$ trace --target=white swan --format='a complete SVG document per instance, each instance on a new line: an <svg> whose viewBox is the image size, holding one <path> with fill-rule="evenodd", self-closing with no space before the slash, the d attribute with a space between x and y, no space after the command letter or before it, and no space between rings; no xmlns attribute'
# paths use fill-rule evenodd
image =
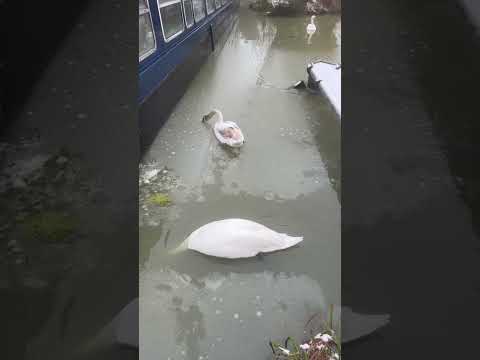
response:
<svg viewBox="0 0 480 360"><path fill-rule="evenodd" d="M237 124L231 121L224 121L223 116L220 110L214 109L211 112L203 117L202 121L206 122L210 119L215 115L217 115L219 119L215 124L213 128L214 133L219 142L226 145L233 147L241 147L245 142L243 134L241 130Z"/></svg>
<svg viewBox="0 0 480 360"><path fill-rule="evenodd" d="M316 32L316 25L314 24L314 20L316 16L314 15L312 15L309 23L306 28L307 34L312 34Z"/></svg>
<svg viewBox="0 0 480 360"><path fill-rule="evenodd" d="M315 15L312 15L311 18L310 23L308 24L306 29L308 34L313 33L316 31L316 27L314 23Z"/></svg>
<svg viewBox="0 0 480 360"><path fill-rule="evenodd" d="M307 25L306 30L308 37L307 43L310 44L311 44L311 39L313 35L316 31L316 27L314 23L315 15L312 15L311 18L310 23Z"/></svg>
<svg viewBox="0 0 480 360"><path fill-rule="evenodd" d="M276 232L262 225L252 221L243 219L226 219L212 222L205 225L192 232L182 244L171 253L176 253L188 249L212 256L232 259L253 257L260 253L266 253L286 249L295 245L302 241L304 237L293 237L286 234Z"/></svg>

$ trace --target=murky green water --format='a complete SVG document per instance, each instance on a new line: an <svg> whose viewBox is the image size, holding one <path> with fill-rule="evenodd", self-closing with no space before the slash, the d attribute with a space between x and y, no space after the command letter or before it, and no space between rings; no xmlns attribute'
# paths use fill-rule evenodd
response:
<svg viewBox="0 0 480 360"><path fill-rule="evenodd" d="M269 18L255 13L241 5L238 19L222 50L213 54L202 68L142 160L140 188L140 355L142 360L175 359L268 359L270 352L268 340L282 340L288 336L303 337L304 324L315 312L324 311L329 304L340 305L340 123L326 99L309 91L284 90L298 80L306 80L306 63L316 58L340 62L340 18L331 16L316 17L317 30L309 42L305 29L310 17ZM233 261L207 257L191 251L170 256L169 251L179 245L193 230L209 222L230 217L248 218L280 232L305 236L299 247L253 259ZM225 119L237 122L247 138L246 145L238 152L229 151L219 146L210 127L201 123L201 117L215 107L223 111ZM164 208L148 200L156 193L167 193L173 204Z"/></svg>

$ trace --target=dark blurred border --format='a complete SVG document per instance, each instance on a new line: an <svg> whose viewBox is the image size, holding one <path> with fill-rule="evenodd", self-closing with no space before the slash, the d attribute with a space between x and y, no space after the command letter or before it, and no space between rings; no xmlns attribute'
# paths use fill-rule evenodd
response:
<svg viewBox="0 0 480 360"><path fill-rule="evenodd" d="M2 1L2 25L4 29L6 49L6 58L5 75L3 83L3 96L6 121L5 125L10 125L21 110L32 90L33 85L39 80L46 66L62 44L62 42L75 25L79 17L92 1L88 0L65 1L55 0L45 2L41 1Z"/></svg>
<svg viewBox="0 0 480 360"><path fill-rule="evenodd" d="M7 359L131 359L138 358L138 350L119 347L112 343L111 321L119 311L138 295L138 171L139 149L137 113L138 45L138 1L103 0L95 1L18 1L2 2L1 23L7 51L2 53L1 135L0 173L3 187L7 167L12 169L23 160L46 154L57 178L43 169L38 182L25 178L26 186L2 188L1 199L2 219L0 242L0 308L2 348L0 357ZM40 215L44 211L69 214L76 222L75 232L63 243L58 244L22 239L17 229L27 217ZM73 179L70 184L71 194L63 186L65 171L60 169L56 161L63 157L63 166ZM43 210L31 210L30 201L38 194ZM71 202L85 193L81 206Z"/></svg>
<svg viewBox="0 0 480 360"><path fill-rule="evenodd" d="M343 36L343 98L344 110L342 124L342 303L363 314L390 314L390 324L370 336L343 347L345 359L467 358L476 352L476 330L479 321L480 287L480 219L479 114L478 87L480 56L479 28L472 23L461 1L418 1L344 0L342 8Z"/></svg>

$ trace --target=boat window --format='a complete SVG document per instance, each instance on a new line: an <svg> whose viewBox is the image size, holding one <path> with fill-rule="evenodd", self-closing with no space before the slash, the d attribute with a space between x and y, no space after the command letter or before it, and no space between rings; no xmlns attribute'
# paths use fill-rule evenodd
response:
<svg viewBox="0 0 480 360"><path fill-rule="evenodd" d="M215 0L215 5L217 9L221 7L221 0Z"/></svg>
<svg viewBox="0 0 480 360"><path fill-rule="evenodd" d="M171 40L182 33L184 29L184 25L182 11L181 1L179 0L170 1L166 2L162 2L162 0L158 0L159 9L162 28L165 40L167 42Z"/></svg>
<svg viewBox="0 0 480 360"><path fill-rule="evenodd" d="M146 0L139 0L139 60L141 61L147 57L151 54L156 51L156 44L152 21L148 4Z"/></svg>
<svg viewBox="0 0 480 360"><path fill-rule="evenodd" d="M193 4L195 21L199 21L205 17L205 4L204 0L192 0Z"/></svg>
<svg viewBox="0 0 480 360"><path fill-rule="evenodd" d="M211 14L214 10L215 12L215 0L206 0L206 6L207 14Z"/></svg>
<svg viewBox="0 0 480 360"><path fill-rule="evenodd" d="M194 19L193 10L192 0L183 0L184 10L185 19L187 27L191 27L194 23Z"/></svg>

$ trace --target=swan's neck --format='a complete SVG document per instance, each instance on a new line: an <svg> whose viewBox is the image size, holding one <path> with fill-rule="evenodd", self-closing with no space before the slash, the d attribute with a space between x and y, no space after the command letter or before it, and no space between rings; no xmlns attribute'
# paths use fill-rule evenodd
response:
<svg viewBox="0 0 480 360"><path fill-rule="evenodd" d="M220 110L214 109L213 108L212 113L213 113L217 115L218 117L218 122L224 122L223 115Z"/></svg>
<svg viewBox="0 0 480 360"><path fill-rule="evenodd" d="M314 25L314 18L312 15L311 19L310 24Z"/></svg>

